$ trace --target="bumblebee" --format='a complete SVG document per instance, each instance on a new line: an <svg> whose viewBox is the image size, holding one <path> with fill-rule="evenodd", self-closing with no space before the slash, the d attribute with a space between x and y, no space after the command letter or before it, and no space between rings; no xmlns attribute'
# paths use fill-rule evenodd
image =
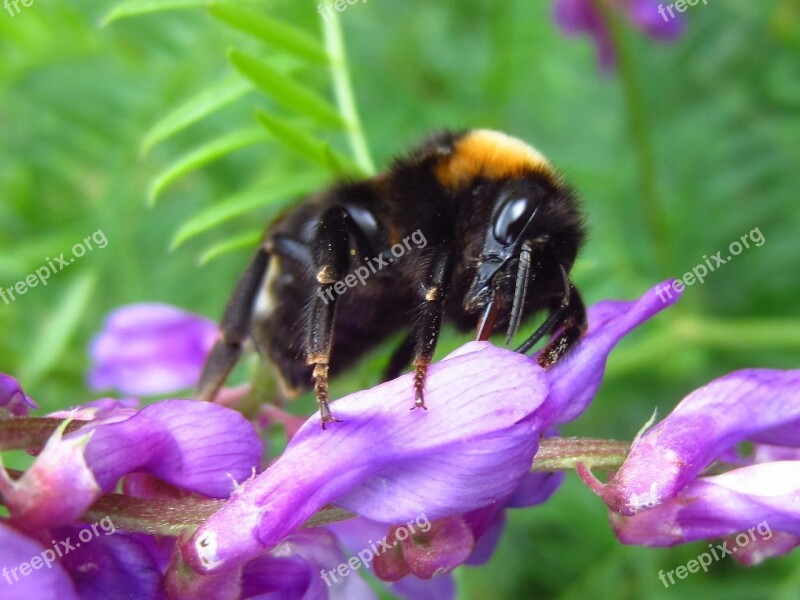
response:
<svg viewBox="0 0 800 600"><path fill-rule="evenodd" d="M338 183L288 210L267 228L263 241L237 284L221 318L221 336L209 354L198 385L198 398L212 400L238 359L247 340L252 339L259 353L276 367L288 396L314 387L323 425L336 420L329 410L329 376L343 370L397 330L408 331L385 369L384 379L397 377L410 363L413 368L413 408L425 408L425 380L444 321L463 331L475 329L477 340L486 340L492 332L505 330L505 345L510 344L524 318L547 310L545 321L515 350L527 353L544 335L554 336L536 358L545 369L563 357L579 340L586 328L585 304L568 276L587 232L576 196L541 153L522 141L500 132L480 129L434 134L408 155L394 161L386 171L365 180Z"/></svg>

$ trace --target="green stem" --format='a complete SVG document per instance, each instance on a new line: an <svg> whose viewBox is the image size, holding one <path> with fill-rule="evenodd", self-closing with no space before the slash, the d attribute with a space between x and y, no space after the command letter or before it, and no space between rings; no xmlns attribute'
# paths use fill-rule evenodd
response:
<svg viewBox="0 0 800 600"><path fill-rule="evenodd" d="M179 498L140 498L114 493L108 493L99 498L79 520L83 522L94 523L108 517L117 529L131 532L175 536L185 533L190 534L206 520L225 505L225 501L197 497ZM544 472L573 470L580 462L591 468L615 470L624 462L628 449L628 444L619 441L582 438L548 438L542 440L531 468L531 472ZM303 527L318 527L355 517L355 513L333 506L329 506L320 510L305 523ZM8 469L9 476L15 481L23 476L23 472ZM41 438L32 439L34 446L42 446L46 440L44 433ZM0 494L0 505L7 504ZM62 421L53 419L56 425ZM55 429L48 423L48 428Z"/></svg>
<svg viewBox="0 0 800 600"><path fill-rule="evenodd" d="M662 273L670 274L671 245L665 212L659 193L657 181L657 169L651 131L644 96L639 85L633 56L626 42L623 27L611 10L598 3L604 15L618 59L619 76L622 87L631 136L639 169L639 183L645 214L645 221L653 246L654 254Z"/></svg>
<svg viewBox="0 0 800 600"><path fill-rule="evenodd" d="M566 471L575 469L578 464L582 463L591 468L614 470L620 467L626 458L629 448L629 443L619 441L587 438L549 438L541 440L539 449L534 459L531 471L536 472Z"/></svg>
<svg viewBox="0 0 800 600"><path fill-rule="evenodd" d="M352 152L356 162L366 175L374 174L375 170L358 112L350 78L339 17L323 19L323 28L326 49L330 58L330 67L337 104L347 123L347 133Z"/></svg>

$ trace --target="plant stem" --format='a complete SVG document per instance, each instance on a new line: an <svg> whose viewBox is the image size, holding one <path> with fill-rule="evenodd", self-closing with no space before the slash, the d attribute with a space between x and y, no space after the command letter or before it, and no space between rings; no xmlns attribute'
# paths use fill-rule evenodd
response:
<svg viewBox="0 0 800 600"><path fill-rule="evenodd" d="M0 418L0 451L15 449L31 449L43 447L47 440L64 420L55 418L20 417ZM74 420L67 425L64 434L69 433L82 427L87 422Z"/></svg>
<svg viewBox="0 0 800 600"><path fill-rule="evenodd" d="M139 498L116 493L107 493L100 497L78 521L94 523L108 517L119 530L156 535L177 535L194 531L207 519L225 505L225 501L198 497L176 498ZM619 441L584 438L548 438L542 440L531 469L534 473L574 469L579 462L593 468L616 469L621 465L627 453L628 444ZM356 517L355 513L333 506L329 506L320 510L305 523L303 527L317 527ZM16 480L23 476L22 472L8 469L11 479ZM40 421L53 421L55 425L45 424L53 430L62 421L55 419L40 419ZM46 435L32 440L35 446L43 445L46 439ZM0 506L7 503L0 494ZM39 424L39 431L45 428ZM31 422L36 419L24 419Z"/></svg>
<svg viewBox="0 0 800 600"><path fill-rule="evenodd" d="M657 170L651 131L646 109L646 103L637 78L634 59L625 39L625 33L615 14L602 3L598 3L606 21L618 59L619 76L622 87L629 127L639 171L639 184L645 215L645 221L659 268L663 274L670 274L671 242L668 229L666 216L659 193L656 174Z"/></svg>
<svg viewBox="0 0 800 600"><path fill-rule="evenodd" d="M353 156L356 162L366 175L374 174L375 170L358 112L350 78L341 27L338 17L323 19L323 28L326 49L329 55L331 72L337 104L347 123L347 133Z"/></svg>
<svg viewBox="0 0 800 600"><path fill-rule="evenodd" d="M612 470L619 468L626 458L629 448L629 443L619 441L587 438L548 438L541 440L540 447L535 456L531 470L533 472L545 472L565 470L573 470L580 462L592 468L598 468Z"/></svg>

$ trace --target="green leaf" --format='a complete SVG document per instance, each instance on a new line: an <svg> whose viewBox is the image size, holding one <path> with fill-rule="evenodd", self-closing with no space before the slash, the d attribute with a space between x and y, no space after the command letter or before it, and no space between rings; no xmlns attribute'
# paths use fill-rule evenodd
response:
<svg viewBox="0 0 800 600"><path fill-rule="evenodd" d="M148 205L154 205L158 197L167 186L184 175L244 147L251 146L266 140L267 136L259 129L248 128L234 132L212 141L194 150L169 166L162 174L157 177L151 186L148 197Z"/></svg>
<svg viewBox="0 0 800 600"><path fill-rule="evenodd" d="M240 98L253 88L251 83L236 76L230 76L192 97L176 108L152 127L145 135L141 145L141 153L145 154L151 150L153 146L230 103Z"/></svg>
<svg viewBox="0 0 800 600"><path fill-rule="evenodd" d="M338 174L344 174L363 175L359 167L345 155L333 150L326 141L316 139L307 133L288 122L263 111L259 110L256 115L260 123L276 138L300 155L314 163Z"/></svg>
<svg viewBox="0 0 800 600"><path fill-rule="evenodd" d="M237 250L254 248L263 236L263 228L249 231L224 241L215 244L207 248L199 257L198 264L202 266L223 255Z"/></svg>
<svg viewBox="0 0 800 600"><path fill-rule="evenodd" d="M114 21L129 17L158 12L169 11L209 5L209 0L130 0L118 4L107 13L101 22L104 27Z"/></svg>
<svg viewBox="0 0 800 600"><path fill-rule="evenodd" d="M83 274L73 282L57 305L57 309L52 313L38 333L29 356L21 367L19 378L32 388L40 378L52 369L66 349L77 329L82 322L92 297L97 281L96 273L90 271Z"/></svg>
<svg viewBox="0 0 800 600"><path fill-rule="evenodd" d="M321 186L325 181L327 176L321 173L304 174L299 176L285 177L270 183L261 185L257 188L235 195L212 206L196 214L178 229L171 244L171 248L175 249L189 239L198 235L218 225L266 205L273 205L278 210L297 197L310 193Z"/></svg>
<svg viewBox="0 0 800 600"><path fill-rule="evenodd" d="M279 72L263 60L235 49L231 49L227 54L234 67L281 105L288 109L316 120L326 126L339 129L345 127L346 123L338 110L315 92Z"/></svg>
<svg viewBox="0 0 800 600"><path fill-rule="evenodd" d="M323 46L315 39L302 30L268 17L260 13L256 12L233 5L215 3L210 6L210 11L213 16L232 27L255 37L268 44L314 63L327 64L328 56Z"/></svg>

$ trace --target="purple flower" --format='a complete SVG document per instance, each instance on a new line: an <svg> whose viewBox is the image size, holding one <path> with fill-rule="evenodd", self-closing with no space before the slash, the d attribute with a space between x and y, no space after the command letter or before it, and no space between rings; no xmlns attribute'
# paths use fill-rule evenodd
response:
<svg viewBox="0 0 800 600"><path fill-rule="evenodd" d="M631 515L673 498L715 460L743 440L767 443L800 442L800 371L753 370L735 372L714 381L689 395L660 423L642 435L633 445L625 462L613 479L604 485L592 484L613 511L626 515Z"/></svg>
<svg viewBox="0 0 800 600"><path fill-rule="evenodd" d="M7 600L35 598L45 600L100 600L108 598L145 598L156 600L163 598L162 585L163 576L157 562L139 536L117 532L109 518L103 518L101 526L67 526L29 536L16 530L0 518L0 597Z"/></svg>
<svg viewBox="0 0 800 600"><path fill-rule="evenodd" d="M333 501L368 518L390 524L404 522L424 512L432 519L479 508L512 493L530 465L537 447L539 425L530 417L546 396L545 372L528 358L484 343L472 343L431 368L427 386L431 404L429 411L408 411L409 376L336 400L337 416L344 421L323 432L317 415L311 417L290 442L282 456L263 475L238 487L229 503L198 530L189 553L195 567L207 571L276 544L327 503ZM498 369L507 375L503 378L494 376Z"/></svg>
<svg viewBox="0 0 800 600"><path fill-rule="evenodd" d="M334 535L323 529L306 529L291 534L272 550L262 552L242 565L210 574L195 574L191 570L171 568L168 572L166 586L169 597L179 598L183 600L215 598L287 598L309 600L329 598L345 600L375 600L376 596L368 584L348 566L348 560Z"/></svg>
<svg viewBox="0 0 800 600"><path fill-rule="evenodd" d="M265 549L272 548L323 506L331 502L391 527L423 514L432 520L453 516L468 522L468 513L487 507L501 508L526 479L540 436L551 424L573 419L587 407L601 380L608 352L627 332L667 306L652 289L637 302L603 302L589 310L589 333L573 354L545 373L532 359L482 342L470 343L431 367L428 383L429 411L408 411L409 375L336 401L337 416L344 421L323 432L317 415L311 417L294 437L281 457L262 475L239 486L225 506L202 525L184 551L189 563L201 572L227 568ZM460 561L469 556L486 527L468 542L463 528L446 526L441 534L451 549L458 539ZM431 559L436 571L456 563L450 549ZM522 496L548 496L534 486ZM541 486L551 483L540 478Z"/></svg>
<svg viewBox="0 0 800 600"><path fill-rule="evenodd" d="M635 441L625 462L613 478L604 486L583 469L582 476L612 509L612 523L618 536L623 543L666 546L697 540L732 536L729 541L742 563L753 564L765 558L789 551L800 544L800 451L783 445L800 446L800 370L786 371L753 369L735 372L714 381L686 397L666 418ZM728 471L718 475L701 476L704 470L715 461L729 464ZM753 456L741 457L736 450L737 444L744 441L757 442Z"/></svg>
<svg viewBox="0 0 800 600"><path fill-rule="evenodd" d="M89 375L89 384L92 389L99 390L114 389L124 394L137 395L149 395L170 393L190 387L197 381L206 355L213 344L217 335L216 325L207 319L168 305L158 304L133 304L116 309L107 317L104 330L93 339L90 351L93 365Z"/></svg>
<svg viewBox="0 0 800 600"><path fill-rule="evenodd" d="M612 524L618 537L623 543L653 546L667 546L694 541L725 538L725 542L717 547L723 557L726 546L730 551L730 556L747 565L756 564L768 558L789 552L800 544L800 461L781 461L744 467L715 476L698 478L680 491L675 497L651 509L629 517L612 514Z"/></svg>
<svg viewBox="0 0 800 600"><path fill-rule="evenodd" d="M38 407L24 392L16 379L8 375L0 373L0 411L5 410L16 416L26 416L31 408L36 410Z"/></svg>
<svg viewBox="0 0 800 600"><path fill-rule="evenodd" d="M671 18L656 0L556 0L554 7L554 19L563 31L570 35L587 34L593 38L598 49L600 65L603 70L612 68L616 62L616 53L609 26L600 6L601 2L609 10L620 12L638 29L652 38L662 40L674 40L683 33L683 22L679 14Z"/></svg>
<svg viewBox="0 0 800 600"><path fill-rule="evenodd" d="M259 466L262 446L254 427L237 412L214 404L187 400L167 400L146 407L131 417L109 416L110 422L94 421L67 435L62 434L63 427L52 436L33 464L19 480L12 481L0 467L0 489L15 525L30 530L49 528L70 523L81 515L102 493L113 490L120 478L131 472L148 473L178 487L211 497L227 498L235 481L247 480Z"/></svg>
<svg viewBox="0 0 800 600"><path fill-rule="evenodd" d="M401 542L398 538L407 536L397 534L399 529L395 527L387 529L387 525L359 517L349 520L328 525L327 529L334 533L350 557L358 557L360 564L359 569L373 569L377 576L388 582L388 587L396 594L403 598L411 598L415 600L452 600L455 596L455 586L452 576L448 574L440 575L432 579L424 580L414 576L397 551ZM432 523L423 515L403 526L410 535L429 533ZM393 566L397 566L406 575L401 579L394 575ZM337 578L337 573L327 571L327 578L332 580ZM394 556L383 557L388 552Z"/></svg>
<svg viewBox="0 0 800 600"><path fill-rule="evenodd" d="M60 564L55 562L55 557L47 563L42 556L45 549L41 544L10 527L4 520L0 519L0 583L1 597L5 600L28 600L32 598L44 600L80 600L68 574ZM40 558L31 566L35 556ZM22 567L23 563L28 567ZM21 573L20 568L24 569Z"/></svg>

